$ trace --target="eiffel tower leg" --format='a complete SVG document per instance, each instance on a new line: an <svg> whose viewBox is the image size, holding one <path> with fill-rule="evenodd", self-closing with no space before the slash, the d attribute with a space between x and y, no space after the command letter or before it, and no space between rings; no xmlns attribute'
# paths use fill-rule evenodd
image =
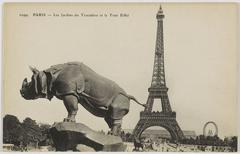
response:
<svg viewBox="0 0 240 154"><path fill-rule="evenodd" d="M143 130L145 121L141 120L139 120L135 128L132 133L132 138L131 136L132 139L136 138L140 138L140 134Z"/></svg>
<svg viewBox="0 0 240 154"><path fill-rule="evenodd" d="M172 119L174 120L170 120L165 123L165 125L169 128L168 130L170 133L173 140L179 140L177 141L184 139L184 135L181 129L176 120L177 119Z"/></svg>
<svg viewBox="0 0 240 154"><path fill-rule="evenodd" d="M185 138L183 132L177 122L176 120L176 123L174 127L175 127L175 131L178 137L177 140L181 140Z"/></svg>
<svg viewBox="0 0 240 154"><path fill-rule="evenodd" d="M162 109L164 113L171 112L172 112L172 111L169 101L168 95L169 94L165 93L161 96L162 104Z"/></svg>
<svg viewBox="0 0 240 154"><path fill-rule="evenodd" d="M154 99L153 97L149 96L146 104L147 106L144 111L149 112L153 111L152 110Z"/></svg>

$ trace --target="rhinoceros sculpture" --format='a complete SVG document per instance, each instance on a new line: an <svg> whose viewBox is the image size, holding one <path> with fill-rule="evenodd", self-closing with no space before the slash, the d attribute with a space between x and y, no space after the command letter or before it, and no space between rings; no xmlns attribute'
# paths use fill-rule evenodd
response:
<svg viewBox="0 0 240 154"><path fill-rule="evenodd" d="M145 106L145 105L138 102L134 97L129 95L120 87L114 82L94 72L94 71L84 64L79 62L71 62L67 63L55 65L43 71L39 71L35 68L30 67L33 73L31 80L31 82L28 82L26 77L23 81L22 86L20 92L22 97L28 100L40 98L46 98L51 100L54 96L63 101L64 104L68 112L68 116L63 120L70 122L75 122L75 117L77 113L78 109L78 103L79 103L92 114L99 117L103 117L111 130L111 134L115 135L119 135L121 128L122 118L128 113L130 104L130 99L132 99L140 105Z"/></svg>

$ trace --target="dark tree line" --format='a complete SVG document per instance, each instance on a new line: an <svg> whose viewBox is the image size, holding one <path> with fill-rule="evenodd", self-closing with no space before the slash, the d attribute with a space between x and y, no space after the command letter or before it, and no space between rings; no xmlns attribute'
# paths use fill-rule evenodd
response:
<svg viewBox="0 0 240 154"><path fill-rule="evenodd" d="M37 147L41 145L48 145L52 144L51 137L49 133L49 131L50 125L46 124L38 125L35 121L28 117L24 119L22 123L20 122L16 116L12 115L6 115L3 119L3 143L7 143L12 144L19 147L33 146Z"/></svg>
<svg viewBox="0 0 240 154"><path fill-rule="evenodd" d="M232 151L237 151L237 136L229 137L224 138L224 140L221 139L217 136L208 136L200 135L196 137L196 139L191 138L187 139L184 139L180 142L183 144L201 145L207 146L205 145L218 146L228 146L232 148L234 150Z"/></svg>

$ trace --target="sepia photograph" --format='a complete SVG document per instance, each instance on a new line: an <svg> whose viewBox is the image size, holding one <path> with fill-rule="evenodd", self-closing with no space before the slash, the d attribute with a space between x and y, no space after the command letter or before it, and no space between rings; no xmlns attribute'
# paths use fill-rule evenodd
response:
<svg viewBox="0 0 240 154"><path fill-rule="evenodd" d="M239 7L237 3L74 3L18 3L4 3L2 9L3 63L2 133L3 144L1 149L5 152L57 152L61 151L94 152L102 151L107 152L238 152L238 109L237 94L238 45L239 23L238 19Z"/></svg>

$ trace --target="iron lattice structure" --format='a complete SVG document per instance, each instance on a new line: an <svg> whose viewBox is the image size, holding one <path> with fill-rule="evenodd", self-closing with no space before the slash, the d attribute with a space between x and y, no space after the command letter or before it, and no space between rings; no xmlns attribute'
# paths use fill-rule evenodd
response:
<svg viewBox="0 0 240 154"><path fill-rule="evenodd" d="M147 100L146 107L144 111L140 112L140 119L137 124L133 132L133 136L136 138L140 138L141 135L144 130L152 126L159 126L165 128L170 133L173 140L180 140L184 138L184 135L176 120L176 112L172 111L169 100L168 95L168 89L166 85L165 75L164 64L164 53L163 30L163 21L164 15L161 6L160 7L156 16L158 24L157 27L157 36L156 41L155 54L153 70L152 80L150 88L148 88L149 95ZM160 112L154 112L152 111L153 105L155 99L161 99L162 111Z"/></svg>

